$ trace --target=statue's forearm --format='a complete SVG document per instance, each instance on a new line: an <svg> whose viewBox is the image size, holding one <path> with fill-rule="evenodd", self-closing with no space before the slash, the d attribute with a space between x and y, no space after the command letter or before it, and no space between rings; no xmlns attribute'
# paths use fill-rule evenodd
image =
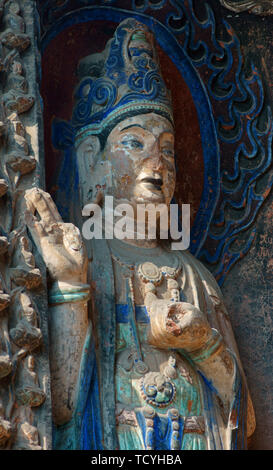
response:
<svg viewBox="0 0 273 470"><path fill-rule="evenodd" d="M203 347L195 351L191 351L188 355L204 375L216 391L219 396L222 400L227 412L228 412L233 396L233 388L235 375L236 361L233 355L227 348L222 337L217 330L212 329L212 336Z"/></svg>
<svg viewBox="0 0 273 470"><path fill-rule="evenodd" d="M53 417L56 425L63 424L71 419L76 403L77 386L83 347L85 341L88 325L87 302L71 302L59 303L50 306L50 319L49 323L50 343L50 358Z"/></svg>

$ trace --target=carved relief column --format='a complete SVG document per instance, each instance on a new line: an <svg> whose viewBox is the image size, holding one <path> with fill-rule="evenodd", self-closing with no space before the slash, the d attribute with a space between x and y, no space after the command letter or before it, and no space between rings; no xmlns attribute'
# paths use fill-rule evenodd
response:
<svg viewBox="0 0 273 470"><path fill-rule="evenodd" d="M45 268L35 251L25 224L24 213L25 206L24 193L31 187L44 185L42 131L42 114L39 90L39 78L40 56L37 43L38 27L38 18L34 1L14 1L0 0L1 25L0 44L0 218L0 447L8 449L51 449L51 418L48 347L46 276Z"/></svg>

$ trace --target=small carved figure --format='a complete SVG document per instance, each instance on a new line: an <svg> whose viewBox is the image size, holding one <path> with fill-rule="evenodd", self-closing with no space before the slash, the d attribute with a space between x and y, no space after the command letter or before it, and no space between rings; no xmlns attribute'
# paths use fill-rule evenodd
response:
<svg viewBox="0 0 273 470"><path fill-rule="evenodd" d="M9 440L12 434L12 427L11 423L7 420L5 418L5 414L3 404L1 398L0 399L0 448L3 448L8 440Z"/></svg>
<svg viewBox="0 0 273 470"><path fill-rule="evenodd" d="M24 292L17 294L15 305L14 303L15 316L17 317L18 321L15 327L10 330L10 336L12 340L18 347L27 349L27 350L31 351L35 349L41 345L42 337L41 331L38 327L36 311L32 300L30 299L29 295ZM28 364L31 365L31 362Z"/></svg>
<svg viewBox="0 0 273 470"><path fill-rule="evenodd" d="M13 50L8 57L7 55L6 61L9 69L6 85L8 89L12 89L24 94L28 92L28 83L25 77L24 78L24 73L21 59L18 52L14 53Z"/></svg>
<svg viewBox="0 0 273 470"><path fill-rule="evenodd" d="M8 184L5 179L1 178L0 179L0 197L4 196L7 192L8 188Z"/></svg>
<svg viewBox="0 0 273 470"><path fill-rule="evenodd" d="M11 373L12 369L12 362L10 356L7 351L7 347L5 337L6 336L7 324L6 319L3 313L5 309L10 303L10 296L3 293L2 289L1 277L0 279L0 379L4 378Z"/></svg>
<svg viewBox="0 0 273 470"><path fill-rule="evenodd" d="M19 423L17 431L16 438L13 448L15 450L40 450L42 449L39 443L39 438L38 431L37 427L32 424L33 418L32 413L30 409L24 406L20 406L17 419Z"/></svg>
<svg viewBox="0 0 273 470"><path fill-rule="evenodd" d="M35 371L35 360L33 355L29 355L23 362L17 390L16 391L16 397L19 404L25 406L36 407L41 405L44 401L46 397L44 392L39 386L38 377Z"/></svg>
<svg viewBox="0 0 273 470"><path fill-rule="evenodd" d="M6 5L6 13L4 19L4 23L7 28L10 28L17 32L22 33L26 32L25 31L25 26L23 18L20 15L20 7L18 2L10 1L8 1Z"/></svg>
<svg viewBox="0 0 273 470"><path fill-rule="evenodd" d="M23 19L20 14L20 6L18 2L10 1L5 5L5 10L3 20L4 25L6 26L6 30L1 34L1 41L3 45L10 49L16 49L22 51L26 49L30 45L30 41L29 37L25 33L25 24Z"/></svg>
<svg viewBox="0 0 273 470"><path fill-rule="evenodd" d="M15 237L12 242L14 247L14 242L16 241L15 251L13 261L16 267L11 268L11 274L12 278L16 284L20 285L25 286L29 289L34 288L39 286L41 282L41 275L39 269L35 267L35 263L33 255L30 249L30 244L28 240L25 236L20 236L18 241L18 238L15 233Z"/></svg>
<svg viewBox="0 0 273 470"><path fill-rule="evenodd" d="M0 379L6 376L11 373L12 367L12 363L10 358L8 354L4 352L0 352Z"/></svg>
<svg viewBox="0 0 273 470"><path fill-rule="evenodd" d="M1 276L0 278L0 312L6 309L10 303L10 295L5 293L4 293L2 284L1 280ZM4 241L4 245L7 249L7 245ZM5 251L4 248L2 254L6 252ZM1 246L1 241L0 243L0 248ZM0 250L1 252L1 247Z"/></svg>

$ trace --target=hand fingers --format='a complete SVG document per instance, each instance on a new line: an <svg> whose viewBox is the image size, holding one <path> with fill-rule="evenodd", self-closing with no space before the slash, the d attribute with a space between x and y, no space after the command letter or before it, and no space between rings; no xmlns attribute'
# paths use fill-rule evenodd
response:
<svg viewBox="0 0 273 470"><path fill-rule="evenodd" d="M50 224L58 222L62 222L61 217L56 207L49 194L45 192L38 188L33 188L33 189L26 191L25 197L27 206L30 211L33 212L37 210L42 222L45 224Z"/></svg>
<svg viewBox="0 0 273 470"><path fill-rule="evenodd" d="M52 198L49 193L45 192L43 192L43 195L52 214L56 222L63 222L61 215L60 215L56 206Z"/></svg>
<svg viewBox="0 0 273 470"><path fill-rule="evenodd" d="M100 190L99 190L96 195L94 203L98 205L102 205L101 204L103 201L104 196L104 192Z"/></svg>
<svg viewBox="0 0 273 470"><path fill-rule="evenodd" d="M25 212L25 221L30 231L33 238L36 243L43 237L46 236L46 233L43 226L32 213L28 210L26 211Z"/></svg>
<svg viewBox="0 0 273 470"><path fill-rule="evenodd" d="M68 223L62 225L62 227L64 238L64 243L65 247L71 249L75 251L79 251L82 249L83 245L81 234L78 228L72 224Z"/></svg>

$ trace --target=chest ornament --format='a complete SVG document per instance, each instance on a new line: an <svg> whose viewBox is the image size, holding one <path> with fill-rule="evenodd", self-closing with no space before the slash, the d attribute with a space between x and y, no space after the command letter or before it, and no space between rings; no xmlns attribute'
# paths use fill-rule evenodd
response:
<svg viewBox="0 0 273 470"><path fill-rule="evenodd" d="M135 265L122 260L111 252L112 260L121 266L126 283L129 326L131 341L131 355L134 369L138 374L143 376L141 393L146 402L161 407L167 406L174 398L176 393L174 384L170 380L161 375L156 378L157 382L149 385L146 382L147 376L151 377L148 372L149 368L145 363L140 344L136 322L136 308L134 286L133 278L137 275L144 285L145 298L148 293L156 294L156 288L165 278L171 302L179 302L180 298L180 290L179 285L176 279L182 270L182 264L179 256L173 256L172 262L172 266L158 266L149 260ZM173 373L173 368L169 363L169 368ZM162 383L159 385L160 379Z"/></svg>
<svg viewBox="0 0 273 470"><path fill-rule="evenodd" d="M142 379L140 385L141 396L145 400L147 404L161 408L168 406L175 399L176 393L176 389L174 383L168 378L161 374L157 372L148 372Z"/></svg>
<svg viewBox="0 0 273 470"><path fill-rule="evenodd" d="M160 284L164 278L169 279L176 279L180 273L182 268L181 263L179 257L174 258L174 266L170 267L171 266L163 266L159 267L155 264L151 262L145 262L138 265L137 269L137 273L140 279L145 283L153 283L155 286Z"/></svg>

